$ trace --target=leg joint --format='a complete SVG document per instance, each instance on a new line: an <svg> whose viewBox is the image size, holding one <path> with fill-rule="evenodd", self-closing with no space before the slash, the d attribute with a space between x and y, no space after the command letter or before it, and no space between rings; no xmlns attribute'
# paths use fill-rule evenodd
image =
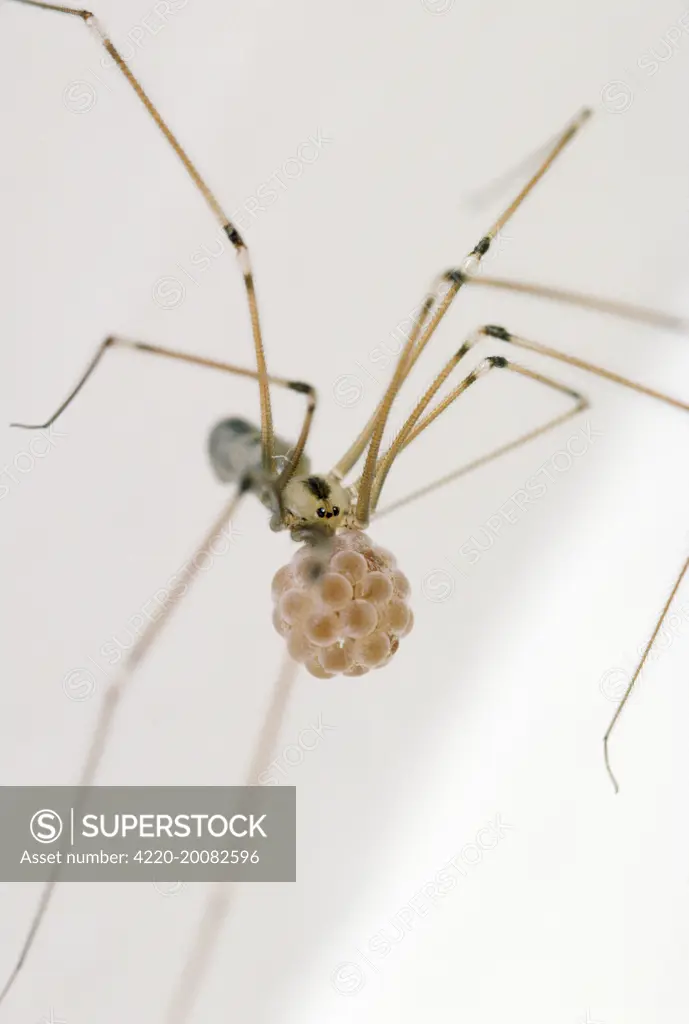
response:
<svg viewBox="0 0 689 1024"><path fill-rule="evenodd" d="M287 387L300 394L307 396L307 408L311 414L316 408L317 396L317 392L315 387L307 383L299 381L289 381Z"/></svg>
<svg viewBox="0 0 689 1024"><path fill-rule="evenodd" d="M512 336L504 327L493 325L485 325L479 330L483 335L507 342L512 341Z"/></svg>
<svg viewBox="0 0 689 1024"><path fill-rule="evenodd" d="M222 227L226 234L232 245L238 250L246 248L245 244L242 237L236 227L231 223L227 223Z"/></svg>
<svg viewBox="0 0 689 1024"><path fill-rule="evenodd" d="M472 251L471 256L475 256L480 258L488 252L492 240L490 236L483 236Z"/></svg>
<svg viewBox="0 0 689 1024"><path fill-rule="evenodd" d="M316 397L316 389L311 385L307 383L299 381L288 381L288 387L296 392Z"/></svg>

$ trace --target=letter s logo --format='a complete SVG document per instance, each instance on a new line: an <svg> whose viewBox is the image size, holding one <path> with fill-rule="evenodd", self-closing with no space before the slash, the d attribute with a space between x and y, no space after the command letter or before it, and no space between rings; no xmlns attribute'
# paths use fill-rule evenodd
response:
<svg viewBox="0 0 689 1024"><path fill-rule="evenodd" d="M36 841L45 844L51 843L57 840L61 834L63 829L63 823L59 815L55 811L48 809L44 809L35 813L32 818L30 824L30 830L32 835Z"/></svg>

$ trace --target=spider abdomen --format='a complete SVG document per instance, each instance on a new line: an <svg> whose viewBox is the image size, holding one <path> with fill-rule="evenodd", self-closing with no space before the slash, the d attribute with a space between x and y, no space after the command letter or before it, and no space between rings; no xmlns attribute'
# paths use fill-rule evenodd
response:
<svg viewBox="0 0 689 1024"><path fill-rule="evenodd" d="M224 483L237 483L247 474L258 474L262 464L261 433L259 428L240 417L231 417L216 424L211 431L208 440L208 452L212 468L217 478ZM291 444L276 436L274 442L275 473L278 475L290 451ZM297 468L300 473L309 473L309 460L303 455Z"/></svg>

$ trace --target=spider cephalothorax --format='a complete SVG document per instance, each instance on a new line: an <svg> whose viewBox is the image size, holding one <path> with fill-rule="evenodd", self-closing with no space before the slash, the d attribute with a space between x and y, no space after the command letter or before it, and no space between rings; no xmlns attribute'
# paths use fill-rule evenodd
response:
<svg viewBox="0 0 689 1024"><path fill-rule="evenodd" d="M352 503L350 491L332 476L304 475L293 477L286 485L281 497L283 507L284 525L291 529L302 527L318 526L332 533L340 528L354 525L351 510Z"/></svg>

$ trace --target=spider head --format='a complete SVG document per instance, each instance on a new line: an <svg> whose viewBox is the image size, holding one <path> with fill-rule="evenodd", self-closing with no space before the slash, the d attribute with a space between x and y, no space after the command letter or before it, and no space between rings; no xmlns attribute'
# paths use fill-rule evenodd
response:
<svg viewBox="0 0 689 1024"><path fill-rule="evenodd" d="M299 529L317 527L320 532L333 533L347 524L351 501L349 492L339 481L330 476L302 475L291 478L281 495L285 515L292 529Z"/></svg>

